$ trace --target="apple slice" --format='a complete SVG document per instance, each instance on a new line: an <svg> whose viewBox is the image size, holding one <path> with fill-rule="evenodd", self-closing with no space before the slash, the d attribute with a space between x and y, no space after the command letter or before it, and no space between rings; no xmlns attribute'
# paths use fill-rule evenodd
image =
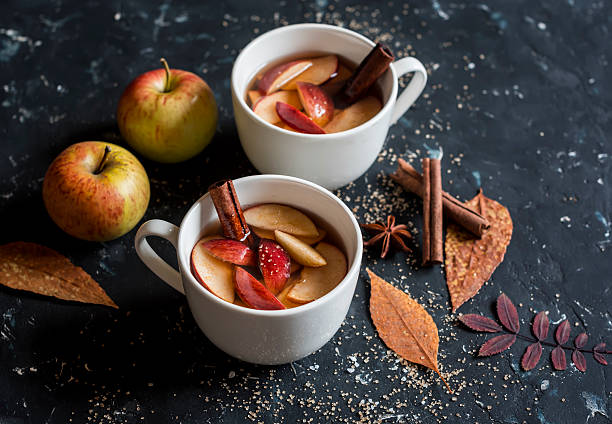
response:
<svg viewBox="0 0 612 424"><path fill-rule="evenodd" d="M300 274L300 281L293 286L286 296L289 301L302 304L318 299L328 293L337 286L340 281L346 276L347 270L347 262L343 253L337 247L324 242L317 244L316 250L327 260L327 265L317 268L305 267Z"/></svg>
<svg viewBox="0 0 612 424"><path fill-rule="evenodd" d="M212 256L223 261L238 265L249 266L256 266L256 253L243 243L236 240L222 238L205 241L202 245L207 251Z"/></svg>
<svg viewBox="0 0 612 424"><path fill-rule="evenodd" d="M239 296L236 296L233 303L238 306L244 307L246 308L250 308L250 306L249 306L241 300Z"/></svg>
<svg viewBox="0 0 612 424"><path fill-rule="evenodd" d="M274 124L281 122L281 119L276 111L276 106L277 102L282 102L293 106L297 108L301 108L301 104L299 97L295 91L280 91L269 95L260 97L258 101L253 106L254 113L269 123Z"/></svg>
<svg viewBox="0 0 612 424"><path fill-rule="evenodd" d="M280 89L284 85L308 69L313 66L313 62L309 60L297 60L284 63L274 67L265 72L258 84L258 90L263 95L268 95Z"/></svg>
<svg viewBox="0 0 612 424"><path fill-rule="evenodd" d="M321 87L328 95L332 97L339 93L342 88L348 79L352 76L352 72L345 65L339 64L337 72L333 75L332 75L328 81L324 83Z"/></svg>
<svg viewBox="0 0 612 424"><path fill-rule="evenodd" d="M311 245L313 245L319 242L324 239L327 233L323 228L316 227L319 233L318 236L314 237L297 237L305 243Z"/></svg>
<svg viewBox="0 0 612 424"><path fill-rule="evenodd" d="M330 96L321 88L319 86L305 82L297 82L297 93L301 103L307 115L312 119L314 123L321 127L325 126L332 118L334 113L334 103Z"/></svg>
<svg viewBox="0 0 612 424"><path fill-rule="evenodd" d="M359 126L372 118L381 110L382 106L379 100L372 96L368 96L350 106L335 116L333 118L324 128L326 133L335 133L347 130Z"/></svg>
<svg viewBox="0 0 612 424"><path fill-rule="evenodd" d="M282 121L294 129L300 132L312 134L325 134L325 131L314 122L314 121L294 107L289 104L278 101L276 104L276 112Z"/></svg>
<svg viewBox="0 0 612 424"><path fill-rule="evenodd" d="M262 98L262 96L258 90L249 90L247 94L251 105L252 107L261 96Z"/></svg>
<svg viewBox="0 0 612 424"><path fill-rule="evenodd" d="M245 270L235 265L234 270L234 282L236 291L243 302L254 309L267 310L273 310L286 309L284 305L260 282Z"/></svg>
<svg viewBox="0 0 612 424"><path fill-rule="evenodd" d="M294 260L302 265L310 267L320 267L326 265L325 259L313 248L296 237L278 230L274 232L277 241L289 254Z"/></svg>
<svg viewBox="0 0 612 424"><path fill-rule="evenodd" d="M250 226L251 230L259 237L263 239L266 239L275 240L274 231L272 230L268 230L252 226Z"/></svg>
<svg viewBox="0 0 612 424"><path fill-rule="evenodd" d="M191 256L191 262L193 273L197 280L212 293L222 299L232 303L235 297L232 266L230 263L224 262L210 255L204 245L206 242L219 238L216 236L202 238L194 247Z"/></svg>
<svg viewBox="0 0 612 424"><path fill-rule="evenodd" d="M298 263L295 261L291 261L290 266L290 271L289 269L290 275L292 275L301 269L302 269L302 265Z"/></svg>
<svg viewBox="0 0 612 424"><path fill-rule="evenodd" d="M270 204L261 204L247 209L244 212L245 221L249 226L271 231L280 230L295 236L312 237L318 236L318 231L313 221L304 214L296 209L290 206L268 203Z"/></svg>
<svg viewBox="0 0 612 424"><path fill-rule="evenodd" d="M282 90L295 90L297 82L307 82L312 84L319 85L328 80L337 70L339 61L337 55L329 55L317 58L311 60L312 66L308 68L303 72L297 75L282 86Z"/></svg>
<svg viewBox="0 0 612 424"><path fill-rule="evenodd" d="M291 259L285 250L275 241L267 239L261 239L258 249L258 265L266 286L274 295L282 290L290 276Z"/></svg>
<svg viewBox="0 0 612 424"><path fill-rule="evenodd" d="M291 308L296 307L301 305L301 304L293 302L287 299L287 295L294 285L301 281L299 274L295 274L290 277L286 284L284 289L276 296L279 301L284 304L287 308Z"/></svg>

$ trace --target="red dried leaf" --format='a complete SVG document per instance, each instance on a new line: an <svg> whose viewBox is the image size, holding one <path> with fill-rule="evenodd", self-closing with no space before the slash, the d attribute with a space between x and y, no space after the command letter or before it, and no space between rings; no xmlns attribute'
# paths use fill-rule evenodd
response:
<svg viewBox="0 0 612 424"><path fill-rule="evenodd" d="M526 372L532 369L536 366L540 359L542 354L542 345L538 342L529 345L526 350L522 358L521 363L522 367Z"/></svg>
<svg viewBox="0 0 612 424"><path fill-rule="evenodd" d="M481 315L473 314L466 314L459 317L459 320L465 325L471 329L475 331L484 332L489 332L493 333L501 331L502 327L490 318L485 317Z"/></svg>
<svg viewBox="0 0 612 424"><path fill-rule="evenodd" d="M558 344L562 345L568 341L570 334L570 326L568 320L565 320L559 324L556 330L555 334L555 338Z"/></svg>
<svg viewBox="0 0 612 424"><path fill-rule="evenodd" d="M518 315L517 311L515 307L511 301L506 295L502 293L497 300L497 311L498 317L504 326L510 331L514 333L518 333L520 327Z"/></svg>
<svg viewBox="0 0 612 424"><path fill-rule="evenodd" d="M565 370L567 365L566 362L565 352L561 346L557 346L552 350L551 354L551 358L553 365L553 367L557 370Z"/></svg>
<svg viewBox="0 0 612 424"><path fill-rule="evenodd" d="M606 344L604 343L600 343L593 348L593 353L594 359L598 362L603 365L608 365L608 363L605 357L602 352L605 350Z"/></svg>
<svg viewBox="0 0 612 424"><path fill-rule="evenodd" d="M572 353L572 360L576 367L576 368L582 372L586 372L586 361L584 356L581 351L575 349Z"/></svg>
<svg viewBox="0 0 612 424"><path fill-rule="evenodd" d="M532 330L537 339L541 341L545 340L547 336L549 327L549 320L545 312L541 310L535 317L533 321Z"/></svg>
<svg viewBox="0 0 612 424"><path fill-rule="evenodd" d="M479 351L478 356L489 356L497 354L509 348L516 340L516 334L505 334L498 336L494 337L486 341L481 347Z"/></svg>
<svg viewBox="0 0 612 424"><path fill-rule="evenodd" d="M576 347L576 348L580 349L584 347L585 346L588 339L588 335L587 334L583 332L576 336L574 343Z"/></svg>

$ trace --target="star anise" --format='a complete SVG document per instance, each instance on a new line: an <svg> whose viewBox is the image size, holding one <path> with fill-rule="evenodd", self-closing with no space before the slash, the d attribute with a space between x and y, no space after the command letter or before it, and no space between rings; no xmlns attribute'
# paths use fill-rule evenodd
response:
<svg viewBox="0 0 612 424"><path fill-rule="evenodd" d="M370 246L382 240L382 245L381 258L384 258L387 254L390 248L391 240L404 251L408 253L412 251L405 243L401 236L411 239L412 237L411 233L407 230L407 226L403 224L395 225L395 218L392 214L387 217L387 222L386 226L380 223L366 224L361 224L361 226L367 230L378 233L363 244L366 246Z"/></svg>

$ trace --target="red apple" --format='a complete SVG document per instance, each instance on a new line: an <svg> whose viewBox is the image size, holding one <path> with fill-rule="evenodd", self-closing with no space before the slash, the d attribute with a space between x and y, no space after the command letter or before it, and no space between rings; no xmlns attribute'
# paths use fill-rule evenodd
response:
<svg viewBox="0 0 612 424"><path fill-rule="evenodd" d="M306 82L319 85L327 81L337 70L339 61L337 55L330 55L317 58L311 60L312 66L292 79L282 86L282 90L295 90L297 82Z"/></svg>
<svg viewBox="0 0 612 424"><path fill-rule="evenodd" d="M281 291L290 276L291 262L290 258L286 251L275 241L268 239L261 239L258 249L258 265L266 286L271 292L275 294Z"/></svg>
<svg viewBox="0 0 612 424"><path fill-rule="evenodd" d="M256 253L243 243L239 241L230 239L213 239L203 243L203 248L212 256L223 261L238 265L249 266L256 266Z"/></svg>
<svg viewBox="0 0 612 424"><path fill-rule="evenodd" d="M166 62L162 59L165 69L157 69L141 75L132 81L122 94L117 111L117 120L121 134L130 146L145 157L159 162L174 163L186 160L201 152L210 142L215 132L218 118L217 106L211 89L200 77L190 72L175 69L170 70Z"/></svg>
<svg viewBox="0 0 612 424"><path fill-rule="evenodd" d="M306 113L318 126L323 127L332 119L334 112L334 103L330 96L319 86L305 82L299 82L296 84L297 88L297 92L301 103Z"/></svg>
<svg viewBox="0 0 612 424"><path fill-rule="evenodd" d="M281 120L276 111L276 103L281 102L289 104L297 108L302 106L301 105L299 98L295 91L278 91L272 94L260 97L253 105L253 112L269 123L276 124L281 121Z"/></svg>
<svg viewBox="0 0 612 424"><path fill-rule="evenodd" d="M268 95L280 89L286 83L302 73L312 66L312 62L307 60L298 60L294 61L286 62L272 68L265 72L258 84L258 89L262 95Z"/></svg>
<svg viewBox="0 0 612 424"><path fill-rule="evenodd" d="M137 158L124 148L110 143L95 141L74 144L65 149L50 165L44 178L42 194L45 206L51 218L63 231L77 238L93 241L105 241L117 238L131 230L140 220L146 211L150 195L149 181L145 170Z"/></svg>
<svg viewBox="0 0 612 424"><path fill-rule="evenodd" d="M304 133L317 134L325 134L325 131L322 129L307 116L291 105L281 102L276 102L276 111L281 120L294 129Z"/></svg>
<svg viewBox="0 0 612 424"><path fill-rule="evenodd" d="M245 270L236 266L234 269L234 284L236 292L245 304L246 303L251 308L263 310L273 310L286 309L284 305L260 282Z"/></svg>

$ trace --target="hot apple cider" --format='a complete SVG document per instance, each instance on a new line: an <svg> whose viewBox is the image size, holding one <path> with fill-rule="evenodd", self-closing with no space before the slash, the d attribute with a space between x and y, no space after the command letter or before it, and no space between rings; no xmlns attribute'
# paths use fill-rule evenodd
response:
<svg viewBox="0 0 612 424"><path fill-rule="evenodd" d="M334 241L333 231L324 229L318 220L314 220L302 211L287 205L266 203L252 206L242 211L231 181L223 181L212 186L209 191L218 213L222 234L211 234L198 241L192 250L191 265L194 276L202 285L219 298L244 307L266 310L276 310L296 307L318 299L334 289L344 278L347 272L346 256Z"/></svg>
<svg viewBox="0 0 612 424"><path fill-rule="evenodd" d="M282 60L267 67L253 78L246 93L246 100L253 112L269 123L290 131L312 134L338 133L356 127L366 122L377 114L382 108L382 99L380 87L376 84L377 80L386 70L394 57L389 49L379 44L364 59L358 67L337 54L303 54Z"/></svg>

